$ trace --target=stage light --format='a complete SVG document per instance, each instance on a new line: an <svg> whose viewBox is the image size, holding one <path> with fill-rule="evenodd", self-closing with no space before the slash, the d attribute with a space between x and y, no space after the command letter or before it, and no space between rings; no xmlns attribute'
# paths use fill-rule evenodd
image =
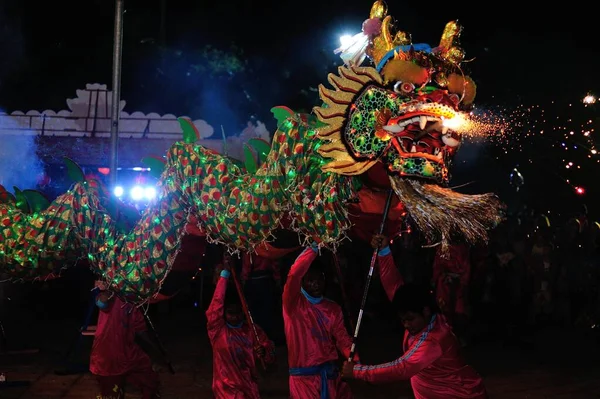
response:
<svg viewBox="0 0 600 399"><path fill-rule="evenodd" d="M151 200L155 198L156 194L156 189L153 187L146 187L144 191L145 197L149 200Z"/></svg>
<svg viewBox="0 0 600 399"><path fill-rule="evenodd" d="M114 195L118 197L121 197L123 195L124 191L123 187L119 186L118 186L114 188Z"/></svg>
<svg viewBox="0 0 600 399"><path fill-rule="evenodd" d="M132 199L137 201L141 200L144 196L144 189L140 186L135 186L131 189L130 194L130 195Z"/></svg>

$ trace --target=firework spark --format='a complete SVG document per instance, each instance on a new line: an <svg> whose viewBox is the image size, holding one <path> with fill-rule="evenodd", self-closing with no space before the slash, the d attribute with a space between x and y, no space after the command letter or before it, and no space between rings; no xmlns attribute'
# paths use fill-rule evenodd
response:
<svg viewBox="0 0 600 399"><path fill-rule="evenodd" d="M556 170L555 174L562 170L560 178L573 187L578 194L583 194L585 190L573 182L583 179L580 173L583 169L589 169L592 163L596 168L600 160L600 155L594 139L594 119L585 115L589 111L582 112L582 107L577 110L577 104L560 104L552 101L548 106L532 105L520 105L513 107L476 108L456 125L465 140L488 143L499 149L501 153L513 155L520 153L525 164L543 163L550 171ZM584 105L590 104L584 100ZM569 176L562 176L566 172Z"/></svg>

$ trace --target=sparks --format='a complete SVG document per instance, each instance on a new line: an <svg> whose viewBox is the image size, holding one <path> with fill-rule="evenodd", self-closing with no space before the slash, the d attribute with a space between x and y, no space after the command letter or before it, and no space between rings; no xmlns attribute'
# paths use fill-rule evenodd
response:
<svg viewBox="0 0 600 399"><path fill-rule="evenodd" d="M590 105L596 103L597 99L594 95L590 94L587 94L583 99L583 103L587 105Z"/></svg>

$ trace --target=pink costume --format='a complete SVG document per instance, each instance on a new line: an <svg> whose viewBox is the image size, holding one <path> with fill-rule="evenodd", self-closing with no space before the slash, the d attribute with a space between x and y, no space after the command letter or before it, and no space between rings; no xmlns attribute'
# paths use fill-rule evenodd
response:
<svg viewBox="0 0 600 399"><path fill-rule="evenodd" d="M142 389L143 398L152 398L157 397L159 386L159 378L152 368L152 362L150 358L135 341L136 334L147 330L145 320L141 310L130 303L126 303L116 296L112 297L106 309L100 310L90 358L90 372L96 376L100 386L101 393L100 397L107 398L112 397L124 398L124 389L127 381Z"/></svg>
<svg viewBox="0 0 600 399"><path fill-rule="evenodd" d="M460 344L442 315L434 314L428 326L421 332L412 337L406 330L403 342L404 354L399 358L391 362L373 366L355 365L353 374L355 378L374 383L388 382L406 379L410 379L413 391L416 399L474 398L481 399L488 398L481 378L474 369L467 365L459 354ZM380 252L379 261L382 284L389 298L393 298L396 291L402 284L402 280L387 247Z"/></svg>
<svg viewBox="0 0 600 399"><path fill-rule="evenodd" d="M345 328L341 307L328 299L310 297L302 288L302 279L317 255L317 248L306 248L298 257L290 270L283 294L283 312L285 332L288 348L290 399L344 399L353 398L348 385L340 378L336 363L339 359L338 350L347 358L349 354L352 341Z"/></svg>
<svg viewBox="0 0 600 399"><path fill-rule="evenodd" d="M213 393L217 399L260 399L259 390L256 381L257 374L255 369L254 334L251 327L244 323L238 327L227 324L224 315L224 301L228 282L229 272L224 270L218 280L212 301L206 313L208 322L207 326L209 339L213 349ZM261 344L266 350L265 362L271 364L274 360L274 346L260 327L256 326Z"/></svg>

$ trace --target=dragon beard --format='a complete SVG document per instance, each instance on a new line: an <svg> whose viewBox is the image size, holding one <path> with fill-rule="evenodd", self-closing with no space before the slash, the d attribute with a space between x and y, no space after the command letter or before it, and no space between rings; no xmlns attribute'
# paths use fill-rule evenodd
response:
<svg viewBox="0 0 600 399"><path fill-rule="evenodd" d="M450 189L412 179L390 176L390 181L393 189L403 204L411 218L428 241L441 245L442 252L446 251L451 240L455 238L463 240L470 244L475 244L479 242L488 242L488 230L498 225L503 220L502 211L504 206L494 194L469 195L458 193Z"/></svg>

